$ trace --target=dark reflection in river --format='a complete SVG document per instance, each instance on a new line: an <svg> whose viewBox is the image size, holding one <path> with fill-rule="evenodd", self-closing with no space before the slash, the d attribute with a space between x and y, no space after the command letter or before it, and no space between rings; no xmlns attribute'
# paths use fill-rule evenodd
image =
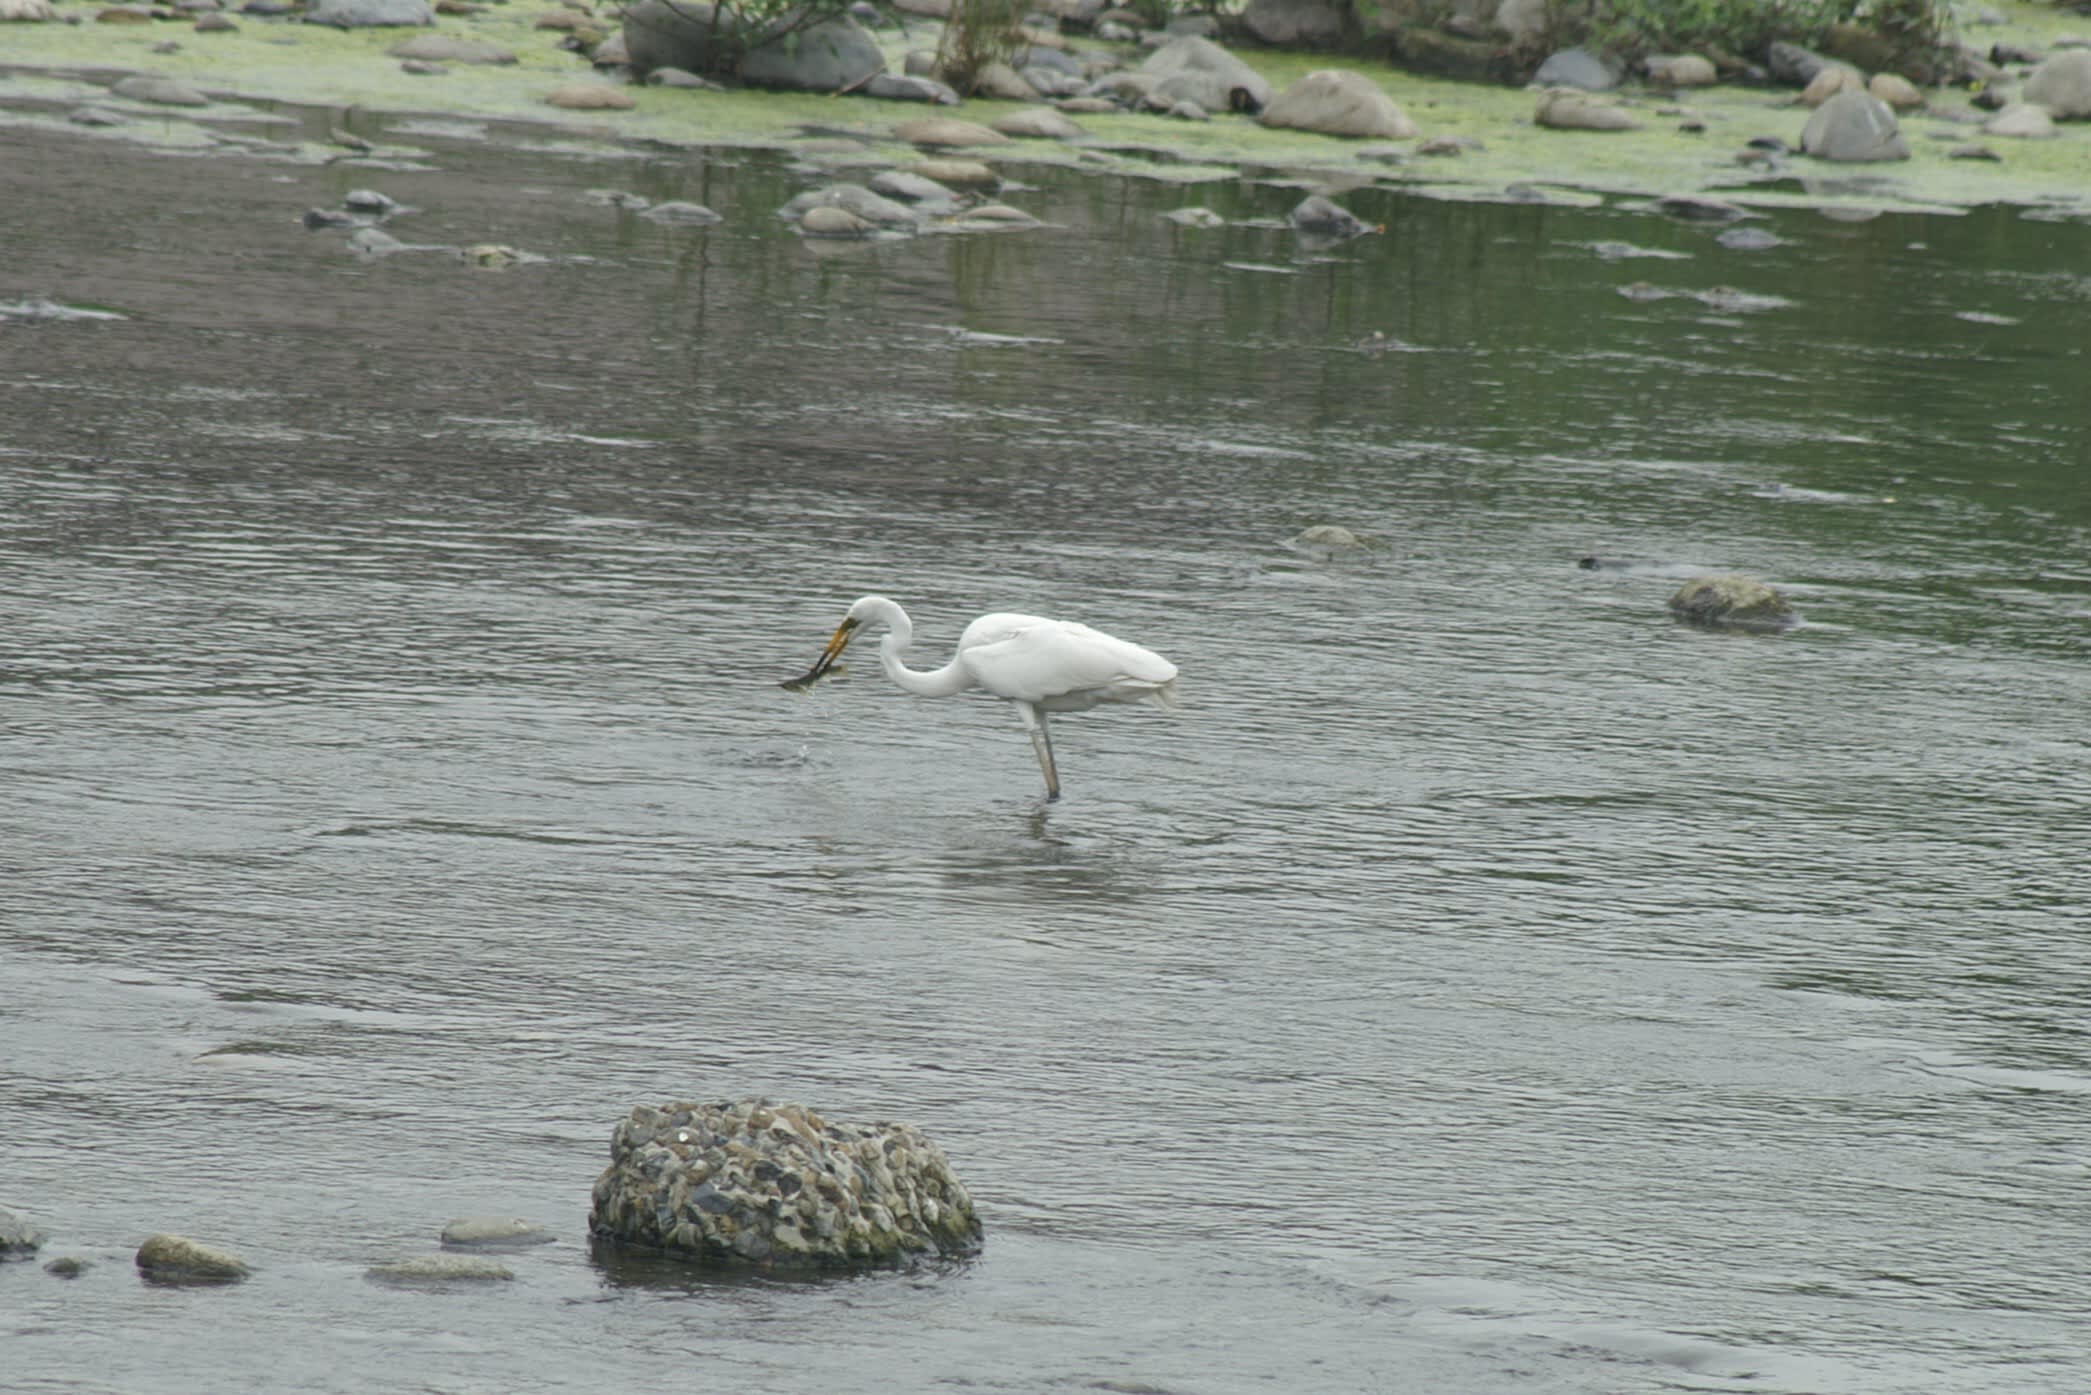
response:
<svg viewBox="0 0 2091 1395"><path fill-rule="evenodd" d="M2081 328L2091 234L2002 211L1845 224L1797 211L1771 220L1786 245L1745 255L1645 212L1348 196L1385 235L1321 250L1261 226L1191 232L1157 216L1186 202L1273 219L1297 194L1249 182L1184 191L1035 173L1039 233L816 249L769 216L812 177L760 157L604 161L430 143L435 173L314 170L25 135L11 150L0 299L99 305L124 319L0 322L0 1110L11 1204L97 1266L67 1285L24 1263L0 1268L10 1381L24 1390L623 1388L678 1370L756 1390L998 1389L2038 1392L2083 1388L2090 955L2075 923L2091 895L2091 546ZM975 1265L835 1284L680 1283L590 1261L580 1223L612 1122L633 1103L753 1092L918 1123L943 1143L985 1209L988 1248ZM1101 711L1059 724L1064 803L1042 807L1028 741L1000 703L914 700L875 676L784 695L852 597L879 589L910 606L929 653L990 607L1086 618L1181 665L1185 712ZM365 1265L425 1249L453 1214L524 1214L561 1231L497 1291L414 1295L361 1282ZM430 253L361 263L296 216L365 184L417 206L409 241L514 243L555 260L499 274ZM1733 568L1786 586L1810 624L1775 640L1677 629L1662 602L1686 575ZM227 1244L261 1271L237 1291L163 1293L134 1282L128 1252L157 1228ZM712 203L723 227L665 230L581 197L606 185ZM1331 557L1288 542L1321 522L1367 534L1370 549Z"/></svg>

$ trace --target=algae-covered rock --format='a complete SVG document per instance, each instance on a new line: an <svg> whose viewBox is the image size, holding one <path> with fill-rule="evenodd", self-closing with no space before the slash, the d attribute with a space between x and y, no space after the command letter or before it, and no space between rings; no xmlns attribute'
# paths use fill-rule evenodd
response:
<svg viewBox="0 0 2091 1395"><path fill-rule="evenodd" d="M1792 607L1783 595L1769 585L1741 575L1718 575L1696 578L1684 584L1668 601L1669 609L1681 619L1697 625L1751 629L1783 629L1797 622Z"/></svg>
<svg viewBox="0 0 2091 1395"><path fill-rule="evenodd" d="M1631 114L1579 89L1555 88L1539 92L1534 120L1540 126L1553 129L1611 131L1638 129L1639 124Z"/></svg>
<svg viewBox="0 0 2091 1395"><path fill-rule="evenodd" d="M170 1283L212 1283L233 1282L245 1278L251 1271L247 1264L234 1255L179 1235L161 1233L149 1237L136 1252L135 1263L140 1272L150 1279Z"/></svg>
<svg viewBox="0 0 2091 1395"><path fill-rule="evenodd" d="M314 0L303 16L305 22L341 28L426 26L434 24L435 17L428 0Z"/></svg>
<svg viewBox="0 0 2091 1395"><path fill-rule="evenodd" d="M522 1218L495 1216L473 1216L454 1219L445 1225L440 1238L445 1248L519 1248L549 1243L554 1237L547 1228Z"/></svg>
<svg viewBox="0 0 2091 1395"><path fill-rule="evenodd" d="M373 1282L405 1286L432 1285L460 1282L493 1282L514 1280L515 1274L509 1267L495 1260L473 1256L449 1255L430 1255L383 1262L370 1266L364 1273Z"/></svg>
<svg viewBox="0 0 2091 1395"><path fill-rule="evenodd" d="M851 17L842 15L794 28L795 15L779 21L739 62L738 76L751 86L785 90L837 92L853 89L884 70L885 58L875 38Z"/></svg>
<svg viewBox="0 0 2091 1395"><path fill-rule="evenodd" d="M1288 220L1297 231L1326 237L1351 238L1373 231L1373 227L1342 206L1322 195L1310 195L1291 210Z"/></svg>
<svg viewBox="0 0 2091 1395"><path fill-rule="evenodd" d="M0 1261L29 1258L39 1249L47 1237L47 1233L14 1211L0 1206Z"/></svg>
<svg viewBox="0 0 2091 1395"><path fill-rule="evenodd" d="M191 85L174 78L154 75L132 75L119 80L110 88L113 95L131 100L171 106L207 106L210 99Z"/></svg>
<svg viewBox="0 0 2091 1395"><path fill-rule="evenodd" d="M604 1240L657 1250L707 1266L795 1270L850 1269L899 1263L921 1256L970 1254L979 1244L980 1226L970 1197L939 1148L916 1129L899 1123L849 1124L833 1122L802 1106L747 1099L709 1104L679 1103L637 1108L612 1131L611 1163L594 1185L590 1232Z"/></svg>
<svg viewBox="0 0 2091 1395"><path fill-rule="evenodd" d="M1808 120L1801 136L1801 150L1819 159L1842 162L1878 162L1910 159L1910 150L1892 110L1878 98L1863 90L1845 90L1825 101Z"/></svg>
<svg viewBox="0 0 2091 1395"><path fill-rule="evenodd" d="M991 128L1009 137L1069 140L1079 139L1088 134L1080 125L1064 114L1051 107L1028 107L998 118Z"/></svg>

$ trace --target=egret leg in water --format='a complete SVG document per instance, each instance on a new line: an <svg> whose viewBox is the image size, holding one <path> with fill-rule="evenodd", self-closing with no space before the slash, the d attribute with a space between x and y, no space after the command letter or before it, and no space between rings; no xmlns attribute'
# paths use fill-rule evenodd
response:
<svg viewBox="0 0 2091 1395"><path fill-rule="evenodd" d="M888 627L878 646L882 669L896 684L921 696L941 698L978 687L1013 703L1034 744L1050 802L1060 797L1060 784L1048 729L1048 713L1079 711L1102 704L1151 700L1168 707L1177 706L1177 667L1154 652L1076 623L1014 613L982 615L967 626L949 663L936 670L911 670L899 657L913 640L913 627L903 608L884 596L867 596L856 601L808 673L781 685L795 691L805 690L833 671L842 652L864 625L876 622Z"/></svg>

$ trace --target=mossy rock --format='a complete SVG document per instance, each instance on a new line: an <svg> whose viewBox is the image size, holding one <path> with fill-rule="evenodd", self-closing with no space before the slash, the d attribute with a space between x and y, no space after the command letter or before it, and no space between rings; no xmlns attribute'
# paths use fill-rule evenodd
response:
<svg viewBox="0 0 2091 1395"><path fill-rule="evenodd" d="M1688 623L1713 628L1735 628L1757 630L1782 630L1798 622L1794 610L1783 595L1767 584L1740 575L1721 575L1696 578L1686 583L1667 602L1672 613Z"/></svg>

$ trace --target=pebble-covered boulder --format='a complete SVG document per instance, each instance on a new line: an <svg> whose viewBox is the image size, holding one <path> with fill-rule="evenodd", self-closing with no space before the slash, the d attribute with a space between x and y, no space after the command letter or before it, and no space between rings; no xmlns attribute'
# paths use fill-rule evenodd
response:
<svg viewBox="0 0 2091 1395"><path fill-rule="evenodd" d="M1323 0L1250 0L1240 19L1242 27L1258 41L1268 46L1284 48L1336 48L1346 37L1347 9Z"/></svg>
<svg viewBox="0 0 2091 1395"><path fill-rule="evenodd" d="M465 36L445 34L427 34L416 36L389 47L385 52L392 57L441 63L446 62L500 66L516 64L519 60L514 52L493 43Z"/></svg>
<svg viewBox="0 0 2091 1395"><path fill-rule="evenodd" d="M1082 139L1087 133L1080 125L1064 114L1050 107L1028 107L999 118L992 124L992 129L1010 137L1068 140Z"/></svg>
<svg viewBox="0 0 2091 1395"><path fill-rule="evenodd" d="M1546 87L1566 87L1589 91L1607 91L1617 86L1619 78L1617 71L1597 54L1583 48L1572 48L1552 53L1533 75L1532 84Z"/></svg>
<svg viewBox="0 0 2091 1395"><path fill-rule="evenodd" d="M1922 91L1907 79L1895 73L1883 72L1874 74L1868 81L1866 90L1897 111L1913 110L1924 106L1926 100Z"/></svg>
<svg viewBox="0 0 2091 1395"><path fill-rule="evenodd" d="M1252 113L1263 111L1275 94L1269 81L1236 56L1207 39L1193 36L1174 39L1153 51L1137 71L1151 81L1150 96L1161 99L1164 105L1189 100L1209 112L1240 111Z"/></svg>
<svg viewBox="0 0 2091 1395"><path fill-rule="evenodd" d="M1534 120L1537 125L1552 129L1609 131L1638 129L1639 123L1630 113L1584 91L1570 88L1543 89L1538 95Z"/></svg>
<svg viewBox="0 0 2091 1395"><path fill-rule="evenodd" d="M635 98L623 88L592 81L584 81L560 86L544 96L545 103L562 109L595 111L600 110L630 110L636 106Z"/></svg>
<svg viewBox="0 0 2091 1395"><path fill-rule="evenodd" d="M885 69L885 57L875 38L851 17L842 14L794 30L781 20L770 35L753 47L739 62L738 77L751 86L783 90L834 92L853 89Z"/></svg>
<svg viewBox="0 0 2091 1395"><path fill-rule="evenodd" d="M1982 129L1985 134L2002 137L2029 139L2045 139L2054 137L2057 133L2053 120L2046 108L2027 102L2013 102L1998 111L1984 123Z"/></svg>
<svg viewBox="0 0 2091 1395"><path fill-rule="evenodd" d="M2061 120L2091 118L2091 50L2071 49L2045 58L2027 79L2022 94L2022 100L2045 107L2052 117Z"/></svg>
<svg viewBox="0 0 2091 1395"><path fill-rule="evenodd" d="M1309 130L1338 136L1405 140L1420 134L1415 124L1375 82L1355 71L1328 69L1308 73L1275 97L1264 109L1260 120L1266 126Z"/></svg>
<svg viewBox="0 0 2091 1395"><path fill-rule="evenodd" d="M966 1255L978 1247L981 1228L971 1200L940 1149L910 1125L891 1123L857 1125L832 1122L801 1106L745 1098L739 1102L636 1107L612 1132L611 1163L594 1185L589 1229L600 1239L654 1249L710 1266L800 1270L849 1269L898 1263L923 1255Z"/></svg>
<svg viewBox="0 0 2091 1395"><path fill-rule="evenodd" d="M1718 79L1718 72L1712 61L1699 54L1662 55L1647 61L1646 70L1650 82L1662 87L1679 88L1694 88L1714 85Z"/></svg>
<svg viewBox="0 0 2091 1395"><path fill-rule="evenodd" d="M1797 622L1792 606L1777 589L1748 577L1736 575L1717 575L1696 578L1684 584L1668 601L1669 609L1680 619L1702 626L1753 629L1784 629Z"/></svg>
<svg viewBox="0 0 2091 1395"><path fill-rule="evenodd" d="M1856 69L1840 63L1828 63L1819 69L1803 90L1798 99L1801 104L1813 108L1819 108L1826 101L1842 92L1864 90L1866 81Z"/></svg>
<svg viewBox="0 0 2091 1395"><path fill-rule="evenodd" d="M148 1278L165 1283L210 1283L233 1282L244 1278L251 1272L247 1264L232 1254L179 1235L161 1233L150 1237L141 1245L135 1256L136 1268Z"/></svg>
<svg viewBox="0 0 2091 1395"><path fill-rule="evenodd" d="M34 1225L26 1217L0 1206L0 1262L15 1259L25 1259L34 1255L47 1238L46 1232Z"/></svg>
<svg viewBox="0 0 2091 1395"><path fill-rule="evenodd" d="M1863 90L1846 90L1828 99L1811 115L1803 130L1800 147L1807 154L1820 159L1841 162L1878 162L1910 159L1910 150L1892 110L1878 98Z"/></svg>
<svg viewBox="0 0 2091 1395"><path fill-rule="evenodd" d="M304 22L342 28L434 25L435 17L428 0L316 0L304 13Z"/></svg>
<svg viewBox="0 0 2091 1395"><path fill-rule="evenodd" d="M1009 144L1011 138L982 124L951 117L926 117L901 123L895 127L894 134L899 140L920 146L960 148L977 146Z"/></svg>
<svg viewBox="0 0 2091 1395"><path fill-rule="evenodd" d="M131 75L118 80L110 89L113 95L130 100L175 106L204 106L209 104L209 98L191 85L174 78L154 75Z"/></svg>

